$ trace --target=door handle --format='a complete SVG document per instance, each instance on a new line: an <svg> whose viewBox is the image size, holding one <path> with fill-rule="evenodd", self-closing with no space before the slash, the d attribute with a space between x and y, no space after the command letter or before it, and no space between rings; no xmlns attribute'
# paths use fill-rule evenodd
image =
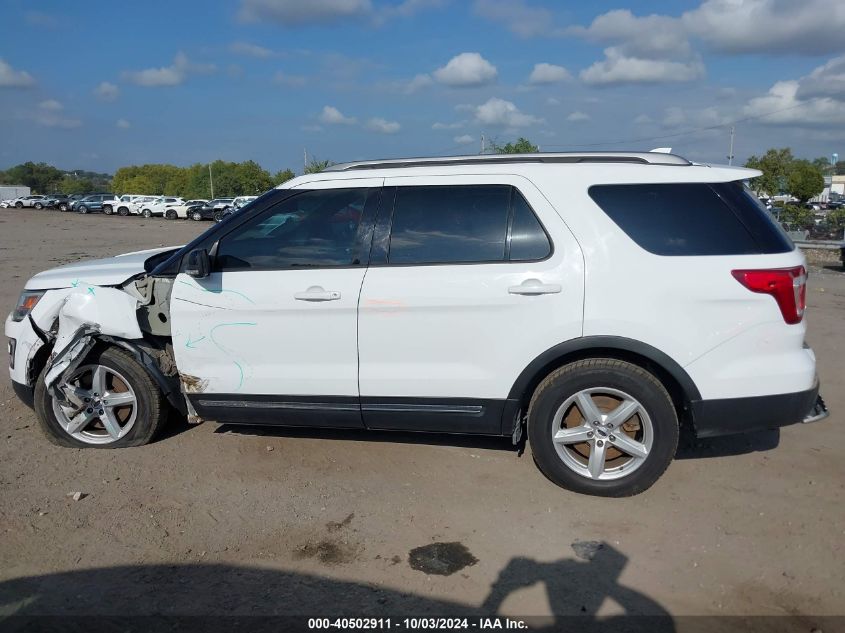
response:
<svg viewBox="0 0 845 633"><path fill-rule="evenodd" d="M518 285L509 287L507 291L511 294L534 296L532 295L555 294L559 293L563 290L560 284L546 284L542 283L537 279L529 279Z"/></svg>
<svg viewBox="0 0 845 633"><path fill-rule="evenodd" d="M338 291L327 291L319 286L311 286L306 291L295 293L294 298L301 301L319 302L339 300L342 294Z"/></svg>

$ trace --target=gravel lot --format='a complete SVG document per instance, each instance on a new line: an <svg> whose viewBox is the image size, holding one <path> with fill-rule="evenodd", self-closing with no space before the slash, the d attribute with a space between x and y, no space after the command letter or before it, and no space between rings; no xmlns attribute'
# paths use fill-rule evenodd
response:
<svg viewBox="0 0 845 633"><path fill-rule="evenodd" d="M480 607L511 615L670 613L674 615L793 615L808 633L822 615L845 615L845 334L845 275L831 269L813 269L808 292L809 341L818 355L824 396L833 413L824 423L686 445L660 481L648 493L622 500L582 497L556 488L505 440L403 434L234 428L208 423L193 427L175 420L164 437L147 447L114 451L60 449L41 437L33 412L18 402L5 379L0 384L0 622L3 614L215 614L219 613L341 615L476 612ZM186 242L209 224L0 208L0 304L9 312L29 275L75 260ZM432 553L432 543L450 543ZM78 502L67 494L83 492Z"/></svg>

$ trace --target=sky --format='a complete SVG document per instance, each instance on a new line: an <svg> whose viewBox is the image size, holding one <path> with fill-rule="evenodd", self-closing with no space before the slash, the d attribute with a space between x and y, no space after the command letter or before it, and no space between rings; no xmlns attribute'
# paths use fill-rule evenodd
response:
<svg viewBox="0 0 845 633"><path fill-rule="evenodd" d="M526 136L544 151L635 150L668 147L692 160L727 163L731 127L735 127L735 164L770 147L791 147L796 155L808 158L845 153L845 0L595 0L591 2L526 0L209 0L123 2L103 1L0 0L0 169L32 159L64 168L112 172L122 165L162 162L183 165L214 160L254 160L271 171L288 168L301 173L304 155L335 161L480 152L482 137L502 143Z"/></svg>

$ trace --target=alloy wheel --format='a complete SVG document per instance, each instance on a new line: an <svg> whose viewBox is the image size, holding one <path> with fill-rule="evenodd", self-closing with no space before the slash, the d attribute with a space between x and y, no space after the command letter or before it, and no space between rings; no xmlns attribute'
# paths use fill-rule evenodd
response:
<svg viewBox="0 0 845 633"><path fill-rule="evenodd" d="M60 387L68 402L62 402L53 398L53 411L58 422L67 433L75 439L88 444L108 444L123 438L132 428L137 418L138 400L135 391L124 376L112 368L97 364L80 366Z"/></svg>
<svg viewBox="0 0 845 633"><path fill-rule="evenodd" d="M645 463L653 446L654 432L651 418L641 403L627 393L613 388L600 387L581 390L567 399L556 411L552 426L552 440L556 451L562 462L571 470L588 479L601 480L613 480L629 475Z"/></svg>

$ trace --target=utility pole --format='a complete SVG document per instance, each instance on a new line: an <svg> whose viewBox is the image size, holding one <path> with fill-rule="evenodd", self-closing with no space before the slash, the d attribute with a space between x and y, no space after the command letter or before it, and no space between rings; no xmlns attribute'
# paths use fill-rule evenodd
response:
<svg viewBox="0 0 845 633"><path fill-rule="evenodd" d="M308 161L307 156L307 150L305 147L303 150L303 159L304 157L303 164L303 174L307 168Z"/></svg>
<svg viewBox="0 0 845 633"><path fill-rule="evenodd" d="M210 162L208 166L209 173L210 187L211 199L214 199L213 184L212 171L212 167Z"/></svg>
<svg viewBox="0 0 845 633"><path fill-rule="evenodd" d="M485 138L484 134L481 134L480 143L480 154L485 154Z"/></svg>
<svg viewBox="0 0 845 633"><path fill-rule="evenodd" d="M729 165L731 165L734 157L734 147L735 127L731 125L730 132L730 145L729 154L727 157L729 161Z"/></svg>

